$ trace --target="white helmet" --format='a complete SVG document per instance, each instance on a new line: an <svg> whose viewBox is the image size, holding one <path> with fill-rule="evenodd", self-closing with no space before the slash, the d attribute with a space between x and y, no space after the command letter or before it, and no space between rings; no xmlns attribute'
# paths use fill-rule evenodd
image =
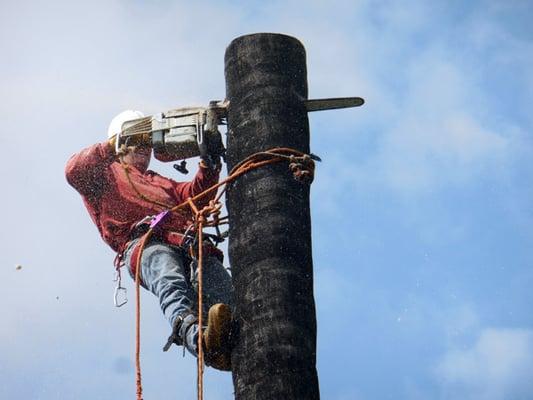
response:
<svg viewBox="0 0 533 400"><path fill-rule="evenodd" d="M122 126L124 122L145 117L144 113L137 111L131 110L127 110L122 112L117 115L112 119L108 129L108 139L115 135L121 133Z"/></svg>

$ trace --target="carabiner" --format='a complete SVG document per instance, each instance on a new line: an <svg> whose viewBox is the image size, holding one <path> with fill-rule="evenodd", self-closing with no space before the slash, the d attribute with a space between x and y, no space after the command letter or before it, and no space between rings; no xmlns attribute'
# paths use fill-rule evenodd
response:
<svg viewBox="0 0 533 400"><path fill-rule="evenodd" d="M115 288L114 295L114 304L116 308L120 307L124 305L128 302L127 295L127 289L119 285ZM123 300L119 302L119 299L120 293L123 293Z"/></svg>
<svg viewBox="0 0 533 400"><path fill-rule="evenodd" d="M114 295L114 304L116 308L120 307L124 305L128 302L127 295L127 290L126 288L121 286L121 273L120 268L117 268L116 271L115 277L113 281L118 283L117 284L116 288L115 286ZM123 293L123 300L119 302L120 293Z"/></svg>

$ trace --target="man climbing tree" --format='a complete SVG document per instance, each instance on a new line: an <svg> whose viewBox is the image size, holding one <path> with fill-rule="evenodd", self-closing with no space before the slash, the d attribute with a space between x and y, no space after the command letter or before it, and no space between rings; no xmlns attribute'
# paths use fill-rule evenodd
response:
<svg viewBox="0 0 533 400"><path fill-rule="evenodd" d="M142 235L147 232L155 216L192 197L218 182L221 165L219 155L210 154L208 159L201 159L198 171L191 182L176 182L147 169L151 158L151 140L149 135L139 135L127 138L123 144L119 134L124 122L144 117L141 112L128 110L121 113L112 120L108 130L108 141L91 146L72 156L66 166L66 180L81 194L84 203L103 240L118 254L114 264L119 272L122 266L126 266L131 276L135 276L137 266L141 285L159 298L162 311L171 324L172 332L164 348L165 352L173 343L185 346L191 354L198 356L198 327L196 294L198 279L197 261L189 253L186 245L193 237L189 235L192 219L191 212L173 213L159 223L142 250L140 265L136 265ZM229 334L231 322L232 293L231 278L222 264L222 253L206 240L203 245L204 258L203 291L204 305L209 306L207 326L203 334L203 347L206 364L221 370L231 370L231 359L229 347ZM215 197L215 192L199 201L197 205L202 207Z"/></svg>

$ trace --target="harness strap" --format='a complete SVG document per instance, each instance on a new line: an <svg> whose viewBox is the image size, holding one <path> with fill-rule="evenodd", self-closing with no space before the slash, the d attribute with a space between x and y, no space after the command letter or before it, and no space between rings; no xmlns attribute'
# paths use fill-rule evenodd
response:
<svg viewBox="0 0 533 400"><path fill-rule="evenodd" d="M174 324L173 329L163 349L164 352L168 351L172 344L175 344L179 346L184 344L186 334L189 328L193 325L198 321L197 316L191 313L180 315L176 318Z"/></svg>

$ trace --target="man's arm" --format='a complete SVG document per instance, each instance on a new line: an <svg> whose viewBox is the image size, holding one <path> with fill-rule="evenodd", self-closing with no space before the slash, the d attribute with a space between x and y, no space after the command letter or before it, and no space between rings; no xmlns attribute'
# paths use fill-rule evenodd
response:
<svg viewBox="0 0 533 400"><path fill-rule="evenodd" d="M114 150L110 142L104 142L93 145L72 156L67 163L65 171L67 180L80 194L90 197L95 197L101 194L106 183L105 172L108 167L116 159Z"/></svg>
<svg viewBox="0 0 533 400"><path fill-rule="evenodd" d="M195 196L212 186L218 183L221 166L219 165L212 169L208 167L202 162L200 162L198 171L192 181L189 182L175 183L175 187L176 199L178 203L184 202L187 198ZM215 197L217 191L213 191L196 203L201 207L202 207Z"/></svg>

